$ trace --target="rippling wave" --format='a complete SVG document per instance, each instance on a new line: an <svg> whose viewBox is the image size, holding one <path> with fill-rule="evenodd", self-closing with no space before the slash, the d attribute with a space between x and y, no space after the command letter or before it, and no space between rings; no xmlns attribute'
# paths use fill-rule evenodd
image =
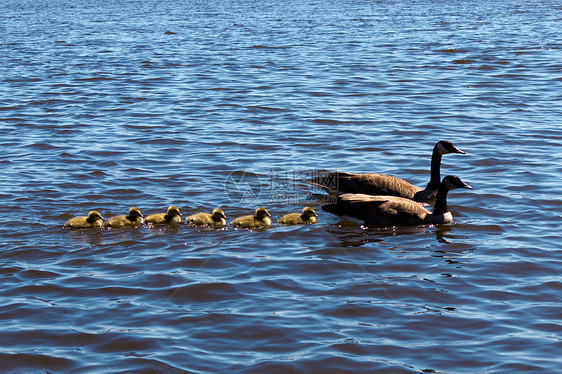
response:
<svg viewBox="0 0 562 374"><path fill-rule="evenodd" d="M450 373L559 371L561 344L559 231L561 223L561 82L560 7L551 2L458 3L321 1L308 3L138 1L114 3L10 0L3 5L0 39L0 162L3 177L0 181L0 280L0 362L3 372L157 372L174 373L401 372ZM452 191L447 199L456 221L450 225L372 229L344 224L319 208L327 197L306 182L318 170L388 173L422 186L428 183L431 149L441 138L452 141L467 154L443 156L441 175L456 174L475 188L470 191ZM164 211L172 203L185 215L222 207L230 220L265 205L275 218L311 204L319 214L318 224L294 227L275 224L267 230L208 229L185 226L67 231L62 226L66 220L97 208L105 217L126 213L130 206L138 206L145 215Z"/></svg>

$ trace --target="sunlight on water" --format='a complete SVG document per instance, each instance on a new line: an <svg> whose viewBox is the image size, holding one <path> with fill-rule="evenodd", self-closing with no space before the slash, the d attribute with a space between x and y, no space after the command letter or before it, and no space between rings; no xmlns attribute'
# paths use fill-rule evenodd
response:
<svg viewBox="0 0 562 374"><path fill-rule="evenodd" d="M557 372L560 365L560 259L557 234L561 224L560 105L561 95L560 8L553 3L334 2L165 2L143 1L114 3L10 0L2 11L0 99L1 239L0 257L2 341L0 356L3 372L256 372L426 372L431 373L522 372ZM347 225L320 208L331 198L307 182L321 170L392 174L422 188L428 183L432 148L438 140L449 140L467 153L443 155L440 176L457 175L474 188L450 191L447 202L455 220L452 224L378 228ZM223 208L229 222L264 205L272 215L273 225L265 229L205 228L185 225L66 231L64 221L97 209L105 218L124 214L134 205L145 214L164 213L172 203L187 215ZM275 221L284 214L300 211L308 204L320 215L315 225L285 226Z"/></svg>

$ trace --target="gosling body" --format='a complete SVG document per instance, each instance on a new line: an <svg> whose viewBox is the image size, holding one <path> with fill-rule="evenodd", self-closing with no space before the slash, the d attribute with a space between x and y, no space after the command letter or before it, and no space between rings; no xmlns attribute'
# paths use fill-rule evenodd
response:
<svg viewBox="0 0 562 374"><path fill-rule="evenodd" d="M206 213L199 213L191 215L186 218L186 223L195 226L222 227L226 225L226 217L223 210L217 208L213 210L212 214Z"/></svg>
<svg viewBox="0 0 562 374"><path fill-rule="evenodd" d="M143 216L139 209L135 207L131 207L129 210L127 215L116 216L111 218L104 222L104 227L116 228L127 227L134 227L139 226L143 224Z"/></svg>
<svg viewBox="0 0 562 374"><path fill-rule="evenodd" d="M365 173L365 174L341 172L329 172L312 179L311 183L318 186L330 194L338 196L343 194L350 193L373 195L396 196L414 200L418 202L429 202L435 199L440 182L440 168L442 155L451 153L466 154L461 150L448 141L438 141L433 149L431 161L430 180L425 188L415 186L403 179L389 175L376 173Z"/></svg>
<svg viewBox="0 0 562 374"><path fill-rule="evenodd" d="M268 211L264 208L261 207L256 209L254 215L248 215L236 218L231 223L232 226L239 228L246 228L250 229L255 228L263 228L271 226L271 216Z"/></svg>
<svg viewBox="0 0 562 374"><path fill-rule="evenodd" d="M88 216L84 216L76 217L70 219L65 222L64 227L67 228L72 229L91 228L102 227L103 219L102 215L97 211L90 211Z"/></svg>
<svg viewBox="0 0 562 374"><path fill-rule="evenodd" d="M408 226L430 224L447 224L453 222L453 215L448 209L446 200L448 191L458 188L473 188L455 176L446 176L440 183L434 208L431 212L413 200L395 196L356 194L344 194L338 197L336 203L323 206L322 209L338 216L343 220L363 224L367 226L383 227L400 226Z"/></svg>
<svg viewBox="0 0 562 374"><path fill-rule="evenodd" d="M180 209L174 206L169 206L166 213L161 213L149 215L145 217L144 222L148 224L156 225L161 224L177 224L181 223L181 214Z"/></svg>
<svg viewBox="0 0 562 374"><path fill-rule="evenodd" d="M278 220L279 223L287 225L293 225L312 224L316 223L317 219L316 220L317 214L313 209L309 207L304 207L302 213L290 213L283 216Z"/></svg>

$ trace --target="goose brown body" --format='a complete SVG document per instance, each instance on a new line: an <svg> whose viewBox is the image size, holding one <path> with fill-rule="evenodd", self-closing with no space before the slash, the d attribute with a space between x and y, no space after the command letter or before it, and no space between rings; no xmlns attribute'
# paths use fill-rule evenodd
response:
<svg viewBox="0 0 562 374"><path fill-rule="evenodd" d="M199 213L191 215L186 218L186 223L196 226L223 227L222 226L226 225L226 217L223 210L217 208L213 210L212 214L206 213Z"/></svg>
<svg viewBox="0 0 562 374"><path fill-rule="evenodd" d="M436 198L437 191L440 180L440 172L441 156L450 153L457 153L464 154L465 152L461 150L448 141L439 141L433 148L431 163L430 180L425 189L415 186L403 179L389 175L376 173L367 173L363 174L357 173L339 172L337 171L324 173L312 179L311 183L320 187L330 194L338 196L347 193L353 193L373 195L382 195L397 196L421 202L429 202Z"/></svg>
<svg viewBox="0 0 562 374"><path fill-rule="evenodd" d="M181 223L181 214L180 209L174 206L169 206L166 213L160 213L149 215L144 219L144 222L150 224L154 225L159 224L177 224Z"/></svg>
<svg viewBox="0 0 562 374"><path fill-rule="evenodd" d="M323 206L322 209L338 216L345 220L356 222L370 226L385 227L451 223L454 219L447 207L446 200L448 191L458 188L473 188L455 176L446 176L440 184L433 212L431 212L413 200L400 197L392 196L357 194L344 194L338 197L337 203Z"/></svg>
<svg viewBox="0 0 562 374"><path fill-rule="evenodd" d="M98 211L90 211L88 216L84 216L76 217L70 219L65 222L64 227L71 229L90 228L97 227L101 227L103 222L103 218Z"/></svg>
<svg viewBox="0 0 562 374"><path fill-rule="evenodd" d="M135 207L131 207L129 210L127 215L116 216L111 218L104 222L104 227L119 228L121 227L138 226L142 225L143 221L143 216L139 209Z"/></svg>

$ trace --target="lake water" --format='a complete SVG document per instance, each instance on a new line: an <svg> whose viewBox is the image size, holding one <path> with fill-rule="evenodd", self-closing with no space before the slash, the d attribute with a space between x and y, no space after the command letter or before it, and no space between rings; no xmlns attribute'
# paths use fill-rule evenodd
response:
<svg viewBox="0 0 562 374"><path fill-rule="evenodd" d="M310 373L494 373L559 373L562 366L562 253L560 245L562 224L562 7L559 1L278 1L39 1L7 0L0 14L0 279L0 363L3 373ZM427 183L431 149L441 139L450 140L467 154L444 155L441 175L456 174L475 189L451 191L448 198L456 223L442 226L375 229L339 225L337 218L319 209L324 195L304 181L316 170L392 173L422 187ZM125 213L133 205L146 214L162 212L173 203L185 215L222 206L230 220L264 205L275 218L311 204L319 213L318 224L298 227L275 226L262 231L197 229L190 227L68 231L61 227L67 219L97 209L106 217Z"/></svg>

